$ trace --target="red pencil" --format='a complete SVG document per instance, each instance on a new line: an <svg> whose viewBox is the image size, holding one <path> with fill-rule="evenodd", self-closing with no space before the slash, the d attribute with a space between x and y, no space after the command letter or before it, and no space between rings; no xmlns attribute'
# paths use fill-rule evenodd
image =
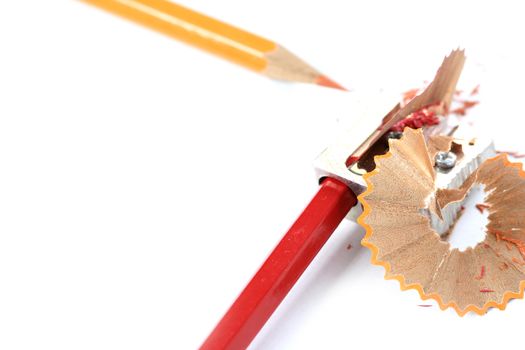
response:
<svg viewBox="0 0 525 350"><path fill-rule="evenodd" d="M201 347L201 350L227 350L245 349L250 343L272 314L346 215L357 202L356 195L344 184L328 177L322 183L318 192L303 212L285 235L212 332Z"/></svg>

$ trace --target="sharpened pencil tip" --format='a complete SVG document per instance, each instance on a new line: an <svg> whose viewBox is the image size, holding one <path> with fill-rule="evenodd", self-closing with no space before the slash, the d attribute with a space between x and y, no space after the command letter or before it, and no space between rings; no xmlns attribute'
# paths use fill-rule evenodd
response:
<svg viewBox="0 0 525 350"><path fill-rule="evenodd" d="M332 88L339 89L344 91L348 91L347 89L335 82L327 77L323 75L321 75L316 79L315 83L318 85Z"/></svg>

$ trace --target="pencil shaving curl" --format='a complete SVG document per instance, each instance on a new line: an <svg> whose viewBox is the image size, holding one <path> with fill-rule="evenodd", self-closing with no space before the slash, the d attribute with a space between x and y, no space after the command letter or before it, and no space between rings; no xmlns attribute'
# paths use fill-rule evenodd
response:
<svg viewBox="0 0 525 350"><path fill-rule="evenodd" d="M391 140L388 154L374 157L378 168L364 176L368 189L358 197L364 209L358 221L367 231L361 243L372 251L372 264L383 266L385 270L385 279L395 279L399 281L402 290L415 289L423 300L432 299L437 301L442 310L451 307L461 316L471 311L483 316L491 306L503 310L510 299L523 298L525 286L525 265L520 247L525 239L525 175L520 164L510 163L504 154L483 162L459 190L441 190L434 188L435 174L429 152L424 138L421 131L406 128L402 140ZM489 220L485 239L474 247L461 251L454 249L433 230L427 215L422 214L421 209L439 209L451 202L463 198L474 184L484 185L487 194L486 202L489 206ZM436 197L441 192L441 203Z"/></svg>

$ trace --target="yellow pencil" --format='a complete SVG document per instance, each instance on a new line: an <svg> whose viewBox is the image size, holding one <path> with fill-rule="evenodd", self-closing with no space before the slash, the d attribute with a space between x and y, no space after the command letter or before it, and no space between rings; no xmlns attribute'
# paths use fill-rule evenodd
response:
<svg viewBox="0 0 525 350"><path fill-rule="evenodd" d="M278 44L274 42L194 11L166 0L82 0L86 2L182 41L224 58L274 79L299 82L311 83L344 90L344 88L330 79Z"/></svg>

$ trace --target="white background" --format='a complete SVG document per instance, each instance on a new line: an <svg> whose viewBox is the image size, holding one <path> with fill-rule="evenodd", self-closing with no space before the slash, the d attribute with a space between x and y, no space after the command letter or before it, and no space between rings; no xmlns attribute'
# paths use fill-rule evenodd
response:
<svg viewBox="0 0 525 350"><path fill-rule="evenodd" d="M274 82L165 37L75 1L1 1L0 6L0 349L193 349L199 345L317 189L310 161L327 145L339 119L353 117L345 107L346 93L309 86ZM467 63L462 84L468 89L481 82L481 104L476 110L475 126L495 139L499 149L525 151L523 134L524 28L522 7L501 1L489 4L448 2L227 0L184 0L184 4L276 40L352 90L383 86L403 91L431 78L444 55L459 44L467 49ZM524 301L513 301L505 312L494 310L483 317L468 315L460 319L453 311L418 307L422 302L414 291L400 292L397 281L383 281L383 269L369 264L370 253L359 245L363 232L353 223L343 223L254 342L253 349L459 348L488 349L523 346Z"/></svg>

